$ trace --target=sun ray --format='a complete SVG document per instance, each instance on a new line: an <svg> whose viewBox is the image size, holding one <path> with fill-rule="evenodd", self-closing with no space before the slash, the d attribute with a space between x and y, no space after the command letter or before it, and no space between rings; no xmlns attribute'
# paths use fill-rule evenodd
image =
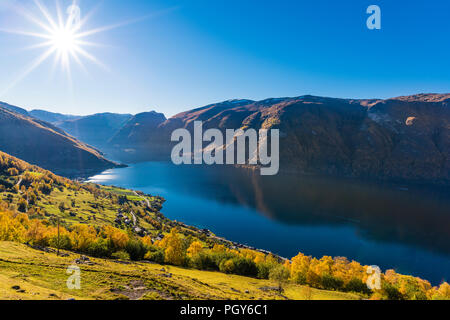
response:
<svg viewBox="0 0 450 320"><path fill-rule="evenodd" d="M72 74L71 59L87 74L88 73L83 62L85 60L92 62L106 71L112 72L107 66L84 48L87 47L106 47L106 46L95 42L84 39L90 36L135 23L160 15L178 8L174 7L154 12L148 15L138 18L89 30L83 30L83 28L100 6L100 4L95 5L86 15L81 16L81 10L78 5L79 0L71 0L72 5L64 11L61 8L59 0L55 0L55 12L51 13L41 0L33 0L38 12L43 16L39 18L30 11L18 4L13 5L13 9L19 14L37 26L40 30L34 32L19 30L4 29L0 28L0 32L15 34L36 38L43 39L40 43L34 44L24 48L21 50L30 50L40 48L48 48L38 57L11 83L1 95L8 91L39 66L52 55L54 56L51 72L54 73L58 65L67 74L70 85L72 82Z"/></svg>
<svg viewBox="0 0 450 320"><path fill-rule="evenodd" d="M76 32L82 28L97 11L100 8L101 4L99 3L85 15L82 16L84 17L80 20L79 24L74 27L74 31L76 31Z"/></svg>
<svg viewBox="0 0 450 320"><path fill-rule="evenodd" d="M74 51L72 52L71 53L71 54L76 63L78 64L85 74L89 74L88 70L86 68L76 52Z"/></svg>
<svg viewBox="0 0 450 320"><path fill-rule="evenodd" d="M74 41L77 45L82 46L99 47L105 48L106 47L112 47L111 45L107 45L99 43L87 41L81 40L76 40Z"/></svg>
<svg viewBox="0 0 450 320"><path fill-rule="evenodd" d="M74 50L92 62L96 64L100 67L104 69L106 71L110 72L110 69L105 65L101 62L95 57L80 47L75 47Z"/></svg>
<svg viewBox="0 0 450 320"><path fill-rule="evenodd" d="M52 53L57 49L54 48L50 48L42 54L37 58L18 76L4 91L0 93L0 96L2 96L12 88L19 82L25 78L29 74L41 65L44 61L48 59Z"/></svg>
<svg viewBox="0 0 450 320"><path fill-rule="evenodd" d="M64 29L63 15L61 9L59 0L56 0L56 8L58 20L58 28L60 29Z"/></svg>
<svg viewBox="0 0 450 320"><path fill-rule="evenodd" d="M34 0L34 2L40 10L49 23L51 27L51 28L55 29L57 28L57 24L56 23L51 16L48 11L46 7L38 0Z"/></svg>
<svg viewBox="0 0 450 320"><path fill-rule="evenodd" d="M118 28L126 26L132 24L147 20L147 19L175 10L179 8L180 7L171 7L173 8L164 9L138 18L130 19L125 21L110 25L101 27L84 32L80 33L77 33L76 38L81 38L99 33L112 30Z"/></svg>
<svg viewBox="0 0 450 320"><path fill-rule="evenodd" d="M49 47L52 43L52 41L46 41L48 42L44 42L29 46L23 48L17 51L25 51L32 50L45 47Z"/></svg>
<svg viewBox="0 0 450 320"><path fill-rule="evenodd" d="M51 32L52 31L52 27L50 24L50 26L41 21L32 14L27 10L23 7L18 4L14 4L13 7L14 10L24 17L29 21L33 23L41 28L47 32Z"/></svg>
<svg viewBox="0 0 450 320"><path fill-rule="evenodd" d="M47 39L51 39L51 37L50 35L32 32L25 31L19 30L4 29L0 28L0 32L12 34L24 35L26 36L42 38Z"/></svg>
<svg viewBox="0 0 450 320"><path fill-rule="evenodd" d="M74 27L74 23L74 19L72 19L69 17L66 22L65 24L65 28L68 29L74 29L76 28L78 23L77 22ZM78 6L77 5L77 1L75 0L73 0L72 5L68 7L67 12L68 14L69 10L80 10ZM82 13L80 12L79 12L80 14Z"/></svg>

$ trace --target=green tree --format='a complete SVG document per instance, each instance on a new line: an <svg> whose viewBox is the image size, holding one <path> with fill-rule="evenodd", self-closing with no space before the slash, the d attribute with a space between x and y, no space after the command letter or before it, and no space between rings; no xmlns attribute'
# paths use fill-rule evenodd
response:
<svg viewBox="0 0 450 320"><path fill-rule="evenodd" d="M278 286L278 289L280 293L283 291L283 286L287 281L289 278L289 271L282 265L280 265L270 270L269 279L276 282Z"/></svg>

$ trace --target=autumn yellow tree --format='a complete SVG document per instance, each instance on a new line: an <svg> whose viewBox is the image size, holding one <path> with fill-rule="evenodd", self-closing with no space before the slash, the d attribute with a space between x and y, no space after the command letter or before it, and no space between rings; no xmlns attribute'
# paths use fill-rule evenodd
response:
<svg viewBox="0 0 450 320"><path fill-rule="evenodd" d="M144 245L148 246L152 246L153 244L152 239L151 237L147 235L148 236L143 237L141 240Z"/></svg>
<svg viewBox="0 0 450 320"><path fill-rule="evenodd" d="M40 220L34 219L35 220L31 220L31 222L26 234L26 238L28 242L30 242L34 244L43 245L47 245L47 240L46 236L47 232L47 228Z"/></svg>
<svg viewBox="0 0 450 320"><path fill-rule="evenodd" d="M223 245L215 244L213 248L212 247L212 252L215 253L219 253L224 252L226 251L226 247Z"/></svg>
<svg viewBox="0 0 450 320"><path fill-rule="evenodd" d="M156 243L161 248L165 249L165 262L175 265L182 265L184 261L184 253L182 240L177 233L175 228L173 228L170 233L170 234L165 237L160 241Z"/></svg>
<svg viewBox="0 0 450 320"><path fill-rule="evenodd" d="M111 226L104 226L102 231L106 237L106 238L109 242L111 247L115 250L119 250L125 248L125 247L129 240L129 236L124 232L121 230Z"/></svg>
<svg viewBox="0 0 450 320"><path fill-rule="evenodd" d="M443 282L445 283L442 283L436 293L433 297L433 299L440 299L438 300L444 299L449 300L450 298L450 286L447 282Z"/></svg>
<svg viewBox="0 0 450 320"><path fill-rule="evenodd" d="M311 261L311 257L309 256L305 256L304 254L300 253L297 256L293 257L291 261L290 274L291 279L298 283L306 283L306 277L309 270L310 265Z"/></svg>
<svg viewBox="0 0 450 320"><path fill-rule="evenodd" d="M201 242L199 241L194 241L187 250L187 255L188 257L192 257L198 254L203 250L203 246Z"/></svg>
<svg viewBox="0 0 450 320"><path fill-rule="evenodd" d="M3 211L5 212L0 212L0 241L23 241L25 237L26 230L24 226L26 221L28 224L28 218L24 215L19 215L14 217L13 213L8 211Z"/></svg>
<svg viewBox="0 0 450 320"><path fill-rule="evenodd" d="M71 240L73 245L73 249L81 251L86 251L90 244L91 244L96 241L97 234L95 230L92 226L84 225L79 224L81 225L76 225L71 233Z"/></svg>

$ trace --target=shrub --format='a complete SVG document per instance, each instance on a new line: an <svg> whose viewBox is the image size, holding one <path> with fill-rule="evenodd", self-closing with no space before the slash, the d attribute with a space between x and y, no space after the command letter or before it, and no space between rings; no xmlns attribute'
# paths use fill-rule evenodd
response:
<svg viewBox="0 0 450 320"><path fill-rule="evenodd" d="M159 264L163 264L165 259L164 250L163 250L159 249L161 250L151 251L147 252L147 253L144 258L150 261L152 261Z"/></svg>
<svg viewBox="0 0 450 320"><path fill-rule="evenodd" d="M216 260L213 253L204 251L192 256L190 259L190 265L195 268L197 269L206 270L219 270L219 266L217 265ZM220 261L219 264L220 266Z"/></svg>
<svg viewBox="0 0 450 320"><path fill-rule="evenodd" d="M222 260L222 261L219 266L219 270L222 272L229 274L231 274L235 272L235 265L233 259L228 259L230 260Z"/></svg>
<svg viewBox="0 0 450 320"><path fill-rule="evenodd" d="M71 250L72 248L72 244L71 239L69 234L61 234L59 238L59 244L58 241L58 237L56 236L52 237L49 242L49 245L52 247L61 249L66 250Z"/></svg>
<svg viewBox="0 0 450 320"><path fill-rule="evenodd" d="M322 276L321 283L323 288L329 290L338 290L342 288L343 286L343 280L341 279L328 274L326 274Z"/></svg>
<svg viewBox="0 0 450 320"><path fill-rule="evenodd" d="M92 243L88 246L87 252L91 255L95 257L110 257L111 254L108 245L107 241L101 238L96 241Z"/></svg>
<svg viewBox="0 0 450 320"><path fill-rule="evenodd" d="M238 257L238 256L232 253L223 251L214 251L214 249L209 251L209 256L212 261L214 261L214 270L219 270L220 264L223 260L233 259L234 258Z"/></svg>
<svg viewBox="0 0 450 320"><path fill-rule="evenodd" d="M278 265L273 263L262 262L257 264L258 274L257 272L257 277L261 279L269 279L270 271Z"/></svg>
<svg viewBox="0 0 450 320"><path fill-rule="evenodd" d="M129 240L125 248L126 251L129 255L131 260L136 261L142 260L146 254L147 250L145 246L142 242L135 240Z"/></svg>
<svg viewBox="0 0 450 320"><path fill-rule="evenodd" d="M348 282L344 287L344 291L351 292L355 292L360 293L369 294L372 292L371 291L368 287L362 280L355 278L354 278Z"/></svg>
<svg viewBox="0 0 450 320"><path fill-rule="evenodd" d="M277 282L280 293L283 289L282 287L283 283L287 282L287 281L289 277L289 272L284 266L280 265L278 267L272 268L269 275L269 279L270 279Z"/></svg>
<svg viewBox="0 0 450 320"><path fill-rule="evenodd" d="M401 300L404 298L403 297L399 290L394 286L389 283L385 282L383 282L382 285L382 295L388 299L389 300Z"/></svg>
<svg viewBox="0 0 450 320"><path fill-rule="evenodd" d="M255 263L252 260L239 257L232 259L235 267L234 270L236 271L233 273L240 275L252 277L256 277L258 273L258 270Z"/></svg>
<svg viewBox="0 0 450 320"><path fill-rule="evenodd" d="M115 252L110 256L113 258L119 260L130 260L130 256L126 251L122 250Z"/></svg>

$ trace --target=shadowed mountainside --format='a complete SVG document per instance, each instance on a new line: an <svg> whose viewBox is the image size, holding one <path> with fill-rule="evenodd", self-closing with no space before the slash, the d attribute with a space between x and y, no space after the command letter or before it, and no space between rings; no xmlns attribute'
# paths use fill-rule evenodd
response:
<svg viewBox="0 0 450 320"><path fill-rule="evenodd" d="M125 124L132 118L131 114L100 113L88 116L56 122L55 125L62 129L66 132L80 140L93 146L103 150L107 149L108 140Z"/></svg>
<svg viewBox="0 0 450 320"><path fill-rule="evenodd" d="M139 159L144 160L149 157L152 158L165 156L166 148L159 149L164 145L164 141L152 141L152 137L159 137L158 131L160 125L166 121L164 114L152 111L135 115L109 140L109 147L114 155L125 161L135 161Z"/></svg>
<svg viewBox="0 0 450 320"><path fill-rule="evenodd" d="M52 171L56 173L70 177L81 176L88 176L101 171L118 166L118 165L104 158L99 151L79 141L67 134L62 130L46 122L13 112L7 109L0 107L0 150Z"/></svg>

